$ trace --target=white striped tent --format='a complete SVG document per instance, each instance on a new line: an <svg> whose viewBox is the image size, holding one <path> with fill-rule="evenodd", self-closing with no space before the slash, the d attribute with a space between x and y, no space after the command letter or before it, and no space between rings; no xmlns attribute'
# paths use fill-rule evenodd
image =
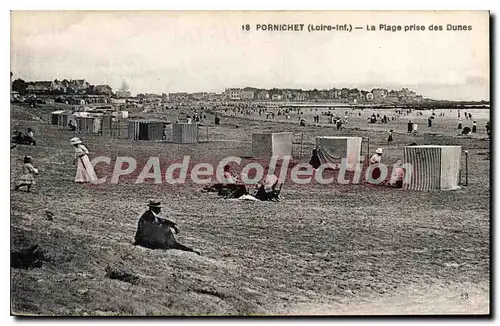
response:
<svg viewBox="0 0 500 326"><path fill-rule="evenodd" d="M156 121L134 120L133 121L129 121L128 126L128 138L135 140L153 140L151 141L159 140L163 140L164 122Z"/></svg>
<svg viewBox="0 0 500 326"><path fill-rule="evenodd" d="M261 157L265 158L270 157L276 157L279 159L283 159L284 156L292 156L292 150L293 134L290 132L281 132L277 133L252 133L252 155L255 157Z"/></svg>
<svg viewBox="0 0 500 326"><path fill-rule="evenodd" d="M409 164L410 172L404 171L412 174L408 181L403 183L403 189L426 191L435 190L450 190L459 188L459 180L461 152L461 146L448 146L426 145L418 146L406 146L403 151L405 164Z"/></svg>
<svg viewBox="0 0 500 326"><path fill-rule="evenodd" d="M187 144L198 143L199 139L199 125L195 123L173 123L173 142L176 143Z"/></svg>
<svg viewBox="0 0 500 326"><path fill-rule="evenodd" d="M361 160L361 155L362 137L344 137L322 136L318 136L316 139L316 147L318 156L321 164L330 163L340 165L343 158L347 159L347 170L351 171L355 169L357 164L359 164Z"/></svg>

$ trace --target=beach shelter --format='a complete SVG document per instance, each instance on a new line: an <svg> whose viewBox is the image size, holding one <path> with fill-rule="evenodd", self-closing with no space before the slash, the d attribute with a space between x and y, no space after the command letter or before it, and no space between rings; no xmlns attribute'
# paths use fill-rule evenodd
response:
<svg viewBox="0 0 500 326"><path fill-rule="evenodd" d="M59 111L55 111L51 112L51 124L54 125L58 125L58 126L62 125L63 122L64 124L64 118L62 118L60 117L66 115L66 124L67 126L68 119L67 117L68 113L67 113L63 110L57 110Z"/></svg>
<svg viewBox="0 0 500 326"><path fill-rule="evenodd" d="M69 121L69 114L65 112L58 115L58 120L57 125L60 127L66 127L68 125Z"/></svg>
<svg viewBox="0 0 500 326"><path fill-rule="evenodd" d="M316 152L319 159L319 163L323 164L328 163L334 164L338 166L342 163L342 159L347 159L347 170L351 171L355 170L357 164L359 164L361 160L361 155L362 137L356 137L318 136L316 139Z"/></svg>
<svg viewBox="0 0 500 326"><path fill-rule="evenodd" d="M132 120L134 121L129 121L128 126L128 138L135 140L153 140L151 141L159 140L163 140L164 122L158 121L136 120Z"/></svg>
<svg viewBox="0 0 500 326"><path fill-rule="evenodd" d="M198 143L199 139L199 125L194 123L173 123L173 143L187 144Z"/></svg>
<svg viewBox="0 0 500 326"><path fill-rule="evenodd" d="M459 180L461 152L461 146L419 145L421 146L406 146L403 150L404 162L411 170L411 175L408 182L403 182L403 189L427 191L434 190L453 190L459 188Z"/></svg>
<svg viewBox="0 0 500 326"><path fill-rule="evenodd" d="M81 133L88 134L98 134L101 132L102 126L102 118L100 117L84 116L76 116L75 118L77 126L77 128Z"/></svg>
<svg viewBox="0 0 500 326"><path fill-rule="evenodd" d="M273 156L281 159L286 156L292 156L292 150L293 134L290 132L280 132L276 133L252 133L252 156L257 157L271 157Z"/></svg>

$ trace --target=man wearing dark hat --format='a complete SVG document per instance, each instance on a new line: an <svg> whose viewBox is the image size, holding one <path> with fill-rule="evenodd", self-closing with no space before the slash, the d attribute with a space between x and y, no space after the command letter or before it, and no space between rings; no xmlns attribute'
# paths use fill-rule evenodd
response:
<svg viewBox="0 0 500 326"><path fill-rule="evenodd" d="M171 230L174 229L175 234L179 234L179 230L174 222L159 216L162 206L159 201L149 201L148 205L149 209L139 218L138 227L135 237L135 241L134 245L138 245L152 249L175 249L194 252L200 255L200 253L177 242Z"/></svg>
<svg viewBox="0 0 500 326"><path fill-rule="evenodd" d="M164 224L169 226L173 228L174 229L176 234L180 232L179 231L175 223L169 220L159 217L159 215L161 212L161 208L163 207L159 201L155 201L151 200L148 204L149 210L146 211L141 217L142 220L160 225Z"/></svg>

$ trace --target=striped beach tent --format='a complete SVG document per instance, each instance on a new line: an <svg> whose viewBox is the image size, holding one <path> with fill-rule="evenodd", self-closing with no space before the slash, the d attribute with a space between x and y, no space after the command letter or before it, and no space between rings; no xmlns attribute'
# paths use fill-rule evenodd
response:
<svg viewBox="0 0 500 326"><path fill-rule="evenodd" d="M419 145L421 146L406 146L403 151L404 161L412 171L404 173L411 173L409 180L403 183L403 189L426 191L435 190L451 190L459 188L459 180L461 152L461 146Z"/></svg>

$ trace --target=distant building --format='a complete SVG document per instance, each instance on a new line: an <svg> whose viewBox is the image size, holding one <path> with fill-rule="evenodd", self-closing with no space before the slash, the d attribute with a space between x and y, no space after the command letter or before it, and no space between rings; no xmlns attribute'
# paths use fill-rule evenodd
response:
<svg viewBox="0 0 500 326"><path fill-rule="evenodd" d="M237 88L228 88L230 89L226 89L224 93L224 96L226 100L240 100L241 98L241 89Z"/></svg>
<svg viewBox="0 0 500 326"><path fill-rule="evenodd" d="M112 89L110 86L106 85L96 85L94 88L96 94L107 95L111 95L113 94Z"/></svg>
<svg viewBox="0 0 500 326"><path fill-rule="evenodd" d="M304 101L309 99L308 93L299 91L296 91L292 92L292 99L296 101Z"/></svg>
<svg viewBox="0 0 500 326"><path fill-rule="evenodd" d="M370 102L374 100L374 96L373 93L369 92L366 94L366 101Z"/></svg>
<svg viewBox="0 0 500 326"><path fill-rule="evenodd" d="M283 99L282 94L276 93L274 94L272 94L271 99L271 100L275 101L279 101Z"/></svg>
<svg viewBox="0 0 500 326"><path fill-rule="evenodd" d="M188 101L189 100L189 96L188 93L182 92L178 92L180 93L169 93L168 95L169 101L176 102L184 101Z"/></svg>
<svg viewBox="0 0 500 326"><path fill-rule="evenodd" d="M75 80L70 80L69 83L69 87L70 87L74 90L79 93L83 92L89 88L90 88L90 84L84 79L79 79Z"/></svg>
<svg viewBox="0 0 500 326"><path fill-rule="evenodd" d="M253 100L255 95L255 91L251 89L243 89L245 90L241 90L240 94L240 98L243 100Z"/></svg>
<svg viewBox="0 0 500 326"><path fill-rule="evenodd" d="M32 84L28 85L27 89L25 90L29 93L36 94L47 94L51 92L52 90L52 82L50 81L37 81Z"/></svg>
<svg viewBox="0 0 500 326"><path fill-rule="evenodd" d="M127 103L126 99L122 98L118 98L120 99L112 99L112 104L125 104Z"/></svg>
<svg viewBox="0 0 500 326"><path fill-rule="evenodd" d="M384 89L376 88L378 89L373 89L371 93L373 94L373 100L378 102L383 100L387 97L388 93L389 92L385 89Z"/></svg>
<svg viewBox="0 0 500 326"><path fill-rule="evenodd" d="M282 93L282 98L283 100L288 101L293 99L293 95L291 91L288 90L284 90Z"/></svg>
<svg viewBox="0 0 500 326"><path fill-rule="evenodd" d="M194 93L190 94L190 98L194 100L199 100L197 101L206 100L208 96L209 95L205 92L196 92L198 93Z"/></svg>
<svg viewBox="0 0 500 326"><path fill-rule="evenodd" d="M207 94L207 99L210 101L221 101L223 98L223 94L219 93L220 94L216 93L211 93Z"/></svg>
<svg viewBox="0 0 500 326"><path fill-rule="evenodd" d="M384 102L391 103L399 103L400 101L400 99L399 92L391 90L392 91L387 92L387 94L383 99Z"/></svg>
<svg viewBox="0 0 500 326"><path fill-rule="evenodd" d="M330 90L328 96L329 99L341 99L342 91L339 89L335 89Z"/></svg>
<svg viewBox="0 0 500 326"><path fill-rule="evenodd" d="M84 97L85 103L86 104L105 104L109 103L109 100L107 96L103 95L87 95Z"/></svg>
<svg viewBox="0 0 500 326"><path fill-rule="evenodd" d="M132 92L128 91L119 90L115 92L115 95L119 98L127 98L131 97L131 93Z"/></svg>
<svg viewBox="0 0 500 326"><path fill-rule="evenodd" d="M52 83L52 90L58 93L63 94L67 93L67 91L70 86L70 81L69 81L66 79L65 79L61 81L57 79L55 79Z"/></svg>
<svg viewBox="0 0 500 326"><path fill-rule="evenodd" d="M266 90L262 90L258 92L257 93L257 100L268 100L270 99L270 95L268 91Z"/></svg>

